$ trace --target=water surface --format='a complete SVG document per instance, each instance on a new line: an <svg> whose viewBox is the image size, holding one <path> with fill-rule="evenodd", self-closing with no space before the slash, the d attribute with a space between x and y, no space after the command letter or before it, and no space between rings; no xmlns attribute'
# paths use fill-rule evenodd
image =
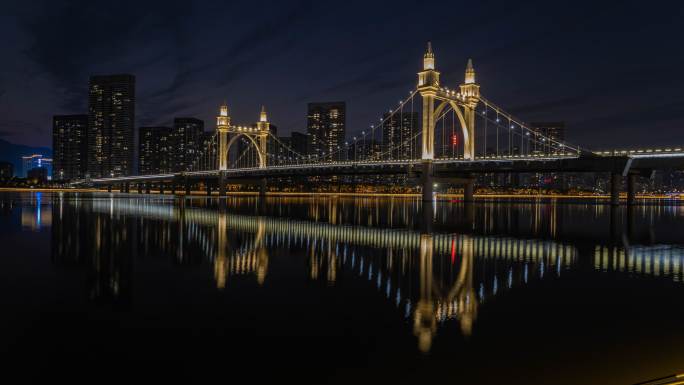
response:
<svg viewBox="0 0 684 385"><path fill-rule="evenodd" d="M0 346L7 355L6 366L28 380L68 380L74 382L149 380L228 381L241 377L256 383L418 383L431 380L452 383L589 384L630 384L684 370L684 306L684 206L662 203L615 209L597 202L533 201L491 201L465 205L457 201L439 201L426 206L413 198L227 198L187 198L138 194L4 193L0 197L0 300L4 310L0 325Z"/></svg>

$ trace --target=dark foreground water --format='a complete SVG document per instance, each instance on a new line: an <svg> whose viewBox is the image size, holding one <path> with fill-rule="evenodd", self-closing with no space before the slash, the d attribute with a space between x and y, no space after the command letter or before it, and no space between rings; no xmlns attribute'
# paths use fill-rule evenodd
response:
<svg viewBox="0 0 684 385"><path fill-rule="evenodd" d="M560 384L630 384L684 370L684 205L654 205L615 209L592 202L481 202L465 207L461 202L441 201L423 210L419 201L406 198L283 198L175 199L171 197L97 194L3 193L0 197L0 347L3 352L3 375L18 374L25 382L79 383L161 381L248 383L345 384L349 383Z"/></svg>

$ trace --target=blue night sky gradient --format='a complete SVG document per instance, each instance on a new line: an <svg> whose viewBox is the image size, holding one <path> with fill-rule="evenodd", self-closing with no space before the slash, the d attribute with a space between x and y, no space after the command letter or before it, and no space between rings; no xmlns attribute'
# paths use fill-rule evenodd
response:
<svg viewBox="0 0 684 385"><path fill-rule="evenodd" d="M466 60L472 56L484 96L525 120L567 121L569 141L591 148L675 144L684 145L684 26L684 6L681 2L487 1L402 2L312 1L246 2L206 1L9 1L4 1L0 21L0 137L16 143L37 146L51 145L51 116L87 112L87 81L91 74L131 73L137 76L137 125L170 125L175 116L194 116L205 120L207 129L213 129L217 106L227 99L234 122L246 124L257 120L260 106L264 103L281 133L305 129L307 101L346 100L349 136L361 131L404 97L415 84L426 40L432 40L443 83L453 89L462 81Z"/></svg>

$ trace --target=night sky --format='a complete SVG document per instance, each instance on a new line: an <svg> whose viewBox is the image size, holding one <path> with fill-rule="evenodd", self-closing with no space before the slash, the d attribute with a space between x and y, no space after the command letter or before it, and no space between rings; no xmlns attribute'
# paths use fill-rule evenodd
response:
<svg viewBox="0 0 684 385"><path fill-rule="evenodd" d="M569 141L591 148L633 147L644 145L684 145L684 10L682 2L480 1L385 2L325 1L237 2L217 1L23 1L3 0L0 15L0 138L27 145L51 145L51 117L56 114L87 113L87 82L90 74L129 73L137 75L137 125L170 125L175 116L193 116L205 119L206 129L213 129L217 106L226 99L235 123L246 124L257 120L260 105L265 104L280 133L305 130L307 101L347 101L348 137L366 128L413 89L427 39L432 41L443 84L453 89L462 81L466 60L472 56L483 95L526 121L566 121Z"/></svg>

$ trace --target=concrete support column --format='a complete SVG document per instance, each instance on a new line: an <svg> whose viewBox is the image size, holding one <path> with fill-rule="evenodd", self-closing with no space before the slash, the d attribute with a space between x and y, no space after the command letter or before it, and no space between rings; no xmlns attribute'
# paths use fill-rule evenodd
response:
<svg viewBox="0 0 684 385"><path fill-rule="evenodd" d="M433 199L434 184L433 179L433 164L431 160L427 160L422 162L422 200L425 202L434 200Z"/></svg>
<svg viewBox="0 0 684 385"><path fill-rule="evenodd" d="M176 186L175 182L172 182L171 185L171 194L174 195L176 194Z"/></svg>
<svg viewBox="0 0 684 385"><path fill-rule="evenodd" d="M137 190L138 194L142 194L143 184L141 183L137 183Z"/></svg>
<svg viewBox="0 0 684 385"><path fill-rule="evenodd" d="M160 194L164 194L164 184L162 181L159 185L159 192Z"/></svg>
<svg viewBox="0 0 684 385"><path fill-rule="evenodd" d="M634 205L636 202L636 187L637 175L631 174L629 174L627 178L627 204L630 205Z"/></svg>
<svg viewBox="0 0 684 385"><path fill-rule="evenodd" d="M263 177L260 181L259 188L259 195L260 197L264 197L266 196L267 186L267 180L264 178Z"/></svg>
<svg viewBox="0 0 684 385"><path fill-rule="evenodd" d="M473 202L474 200L474 181L470 181L465 183L463 188L464 190L464 198L463 198L465 202Z"/></svg>
<svg viewBox="0 0 684 385"><path fill-rule="evenodd" d="M185 182L185 195L190 195L191 193L191 185L188 179L186 177Z"/></svg>
<svg viewBox="0 0 684 385"><path fill-rule="evenodd" d="M209 181L207 181L209 180L205 181L205 185L206 195L209 196L211 195L212 191L212 187Z"/></svg>
<svg viewBox="0 0 684 385"><path fill-rule="evenodd" d="M122 182L119 186L119 192L121 193L125 192L125 187L123 183Z"/></svg>
<svg viewBox="0 0 684 385"><path fill-rule="evenodd" d="M107 185L107 190L110 194L112 191L112 185L110 184L111 185Z"/></svg>
<svg viewBox="0 0 684 385"><path fill-rule="evenodd" d="M619 197L620 192L622 183L622 178L621 174L617 173L611 173L611 181L610 186L611 190L610 199L610 205L619 205L620 201L619 202L620 196Z"/></svg>
<svg viewBox="0 0 684 385"><path fill-rule="evenodd" d="M151 192L151 185L150 183L146 183L145 186L145 192L146 194L150 194Z"/></svg>
<svg viewBox="0 0 684 385"><path fill-rule="evenodd" d="M226 196L226 172L224 171L219 171L219 176L218 180L219 186L218 185L219 195L220 197Z"/></svg>

